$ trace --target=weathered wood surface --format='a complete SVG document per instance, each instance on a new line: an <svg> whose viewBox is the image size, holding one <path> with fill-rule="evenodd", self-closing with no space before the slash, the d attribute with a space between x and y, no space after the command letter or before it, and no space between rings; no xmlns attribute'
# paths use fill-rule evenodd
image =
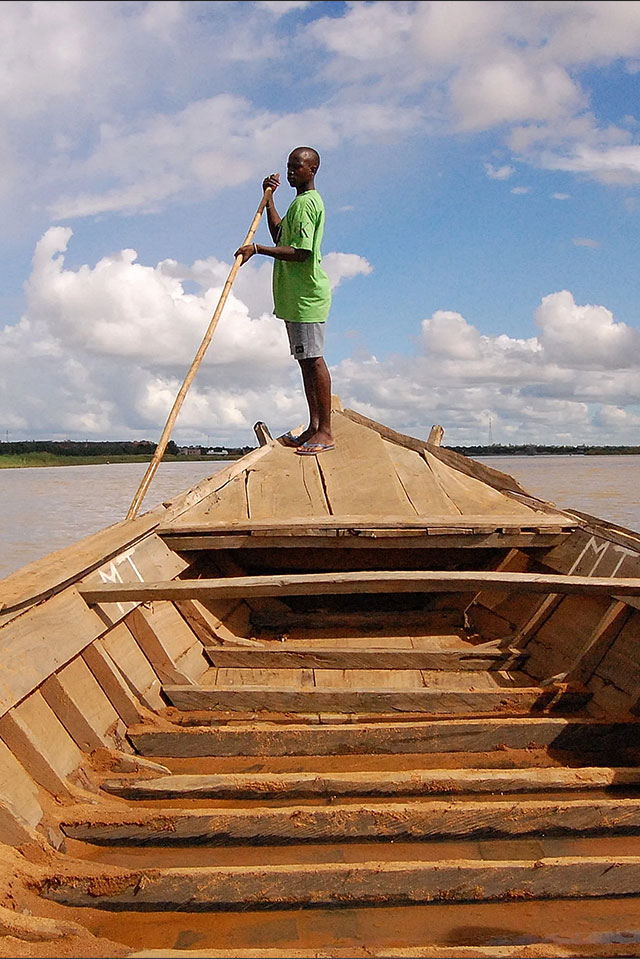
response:
<svg viewBox="0 0 640 959"><path fill-rule="evenodd" d="M123 736L125 729L119 721L119 716L82 657L78 657L62 670L48 678L41 688L41 693L48 704L53 710L77 745L86 753L103 746L114 745L113 730L121 726Z"/></svg>
<svg viewBox="0 0 640 959"><path fill-rule="evenodd" d="M562 681L569 680L586 684L613 644L632 613L627 604L619 601L614 601L597 624L591 633L587 633L587 640L566 670L557 677Z"/></svg>
<svg viewBox="0 0 640 959"><path fill-rule="evenodd" d="M118 714L127 725L134 724L142 721L144 717L138 700L132 693L126 681L101 642L95 642L85 649L82 656L89 669L111 702Z"/></svg>
<svg viewBox="0 0 640 959"><path fill-rule="evenodd" d="M257 756L374 754L386 753L483 752L504 748L552 747L563 750L582 750L590 753L602 752L612 757L619 750L639 743L640 723L610 723L593 720L546 717L495 718L456 720L449 719L418 722L402 722L395 718L389 722L331 725L291 724L280 726L256 722L249 728L234 726L218 726L168 730L150 730L144 726L131 727L127 733L131 741L141 754L158 757L246 755Z"/></svg>
<svg viewBox="0 0 640 959"><path fill-rule="evenodd" d="M551 574L480 571L392 571L310 573L267 576L250 576L210 579L133 583L105 583L101 586L81 586L81 595L90 604L139 602L188 599L308 595L371 594L375 593L476 592L484 588L499 588L507 592L578 594L590 596L640 596L640 578L586 577Z"/></svg>
<svg viewBox="0 0 640 959"><path fill-rule="evenodd" d="M509 687L491 690L453 690L438 688L385 689L347 688L278 688L266 685L208 686L183 686L163 685L163 692L173 705L182 710L214 710L219 709L258 710L308 713L329 711L360 712L423 712L431 715L498 712L513 714L529 713L533 709L541 709L549 705L556 695L553 689Z"/></svg>
<svg viewBox="0 0 640 959"><path fill-rule="evenodd" d="M36 691L0 719L0 737L32 778L53 795L69 798L70 792L67 778L77 767L82 759L82 753L53 711L45 701L40 692Z"/></svg>
<svg viewBox="0 0 640 959"><path fill-rule="evenodd" d="M488 515L495 514L512 515L514 519L531 520L536 514L531 508L506 495L481 480L453 469L444 463L427 448L421 452L436 480L461 513L482 511Z"/></svg>
<svg viewBox="0 0 640 959"><path fill-rule="evenodd" d="M461 511L437 480L425 459L421 454L383 439L384 447L394 466L405 493L418 515L445 515L449 514L453 517L459 517Z"/></svg>
<svg viewBox="0 0 640 959"><path fill-rule="evenodd" d="M332 428L337 448L325 456L317 458L330 513L335 514L369 515L373 504L378 516L395 515L415 517L415 511L402 486L381 438L377 433L354 424L340 413L333 415Z"/></svg>
<svg viewBox="0 0 640 959"><path fill-rule="evenodd" d="M202 529L193 533L163 533L163 538L172 549L181 552L216 549L358 549L371 549L372 541L384 539L384 549L501 549L514 547L521 549L547 549L561 544L569 532L548 530L509 532L500 531L492 532L449 529L445 531L425 530L425 535L419 530L396 534L392 530L373 529L366 530L367 536L362 535L362 530L340 530L336 536L334 530L316 530L314 535L258 536L249 533L236 535L212 532Z"/></svg>
<svg viewBox="0 0 640 959"><path fill-rule="evenodd" d="M158 536L149 535L136 546L123 552L85 577L80 584L80 588L98 586L107 583L115 584L126 583L139 583L161 579L172 579L188 568L188 561L174 553ZM107 623L115 624L124 618L134 607L135 603L122 603L117 601L98 605L100 614Z"/></svg>
<svg viewBox="0 0 640 959"><path fill-rule="evenodd" d="M164 514L161 507L132 521L122 522L90 536L73 545L52 553L11 574L0 582L0 614L5 615L19 610L60 591L86 574L114 558L122 551L131 547L157 526Z"/></svg>
<svg viewBox="0 0 640 959"><path fill-rule="evenodd" d="M95 611L89 609L75 588L71 587L46 602L26 612L0 627L0 716L43 683L49 676L76 656L95 639L105 631L105 625Z"/></svg>
<svg viewBox="0 0 640 959"><path fill-rule="evenodd" d="M103 639L98 641L98 645L103 647L105 655L112 661L132 691L146 707L153 710L163 708L164 704L160 694L161 683L159 678L129 630L124 623L120 623L108 632Z"/></svg>
<svg viewBox="0 0 640 959"><path fill-rule="evenodd" d="M329 509L320 474L316 457L304 457L295 455L293 450L276 444L268 457L264 458L247 473L246 487L248 504L248 513L250 520L275 519L292 514L311 517L329 515Z"/></svg>
<svg viewBox="0 0 640 959"><path fill-rule="evenodd" d="M180 523L180 518L185 512L190 511L199 504L211 498L215 510L216 494L237 478L244 482L246 471L256 465L264 457L269 455L274 448L274 444L268 444L252 451L222 470L205 479L189 490L165 504L166 508L163 518L163 525L176 523Z"/></svg>
<svg viewBox="0 0 640 959"><path fill-rule="evenodd" d="M9 808L19 814L22 819L32 828L36 826L42 818L43 812L34 780L28 774L4 742L0 739L0 797Z"/></svg>
<svg viewBox="0 0 640 959"><path fill-rule="evenodd" d="M640 785L640 770L636 767L593 767L469 768L398 770L369 772L351 771L347 772L239 773L200 775L182 774L139 780L107 780L101 786L106 792L130 799L198 799L202 798L279 799L337 796L371 797L416 796L426 797L436 794L512 793L621 788ZM640 800L628 800L632 808L640 810Z"/></svg>
<svg viewBox="0 0 640 959"><path fill-rule="evenodd" d="M434 444L400 433L350 409L345 409L343 415L355 423L366 427L377 432L384 438L399 445L421 453L426 449L434 456L450 467L464 474L475 478L498 490L506 490L527 495L527 493L513 477L493 468L477 462L442 446Z"/></svg>
<svg viewBox="0 0 640 959"><path fill-rule="evenodd" d="M234 649L226 647L206 647L206 654L215 667L276 668L285 669L310 668L339 669L421 669L454 671L492 669L519 669L526 658L517 650L508 648L479 649L476 653L471 645L465 650L389 649L360 649L333 647L323 649L321 645L309 645L306 649L298 646L291 647L284 641L274 648Z"/></svg>
<svg viewBox="0 0 640 959"><path fill-rule="evenodd" d="M117 822L102 823L95 813L88 813L88 821L63 822L62 829L67 836L95 843L178 843L187 841L300 842L364 839L446 839L468 837L517 837L535 835L587 835L600 832L637 834L640 830L640 801L633 799L611 799L560 801L556 798L550 801L538 800L484 802L472 800L457 802L442 801L332 804L328 806L289 806L285 808L222 809L185 811L168 809L158 815L156 811L124 813Z"/></svg>
<svg viewBox="0 0 640 959"><path fill-rule="evenodd" d="M322 626L310 620L309 616L291 611L285 614L275 614L261 610L252 611L250 619L252 628L259 629L293 631L303 630L304 634L322 639L328 630L348 631L350 637L369 638L372 646L377 645L374 639L381 632L388 636L403 634L436 636L443 633L450 634L460 630L459 636L463 635L462 631L464 618L463 611L459 609L425 609L412 609L357 611L326 609L322 611ZM468 642L460 638L457 646L468 649Z"/></svg>
<svg viewBox="0 0 640 959"><path fill-rule="evenodd" d="M527 530L573 531L576 527L575 520L562 515L532 512L529 518L495 511L491 514L476 512L456 515L431 513L428 517L419 517L414 514L390 513L384 514L370 511L376 500L369 500L369 512L365 514L341 512L330 516L324 515L309 517L289 513L277 520L267 519L249 521L241 519L212 519L205 524L193 524L185 522L180 527L180 534L205 530L212 532L237 534L243 532L249 534L312 535L316 532L364 530L388 530L400 533L412 530L429 532L442 530L465 531L472 532L476 529L487 532L503 528L515 532ZM164 526L157 532L164 536L176 532L176 526Z"/></svg>
<svg viewBox="0 0 640 959"><path fill-rule="evenodd" d="M206 525L211 522L235 521L248 519L246 476L244 472L230 480L220 488L211 493L177 517L173 517L170 521L172 527L179 529L184 521L191 525Z"/></svg>
<svg viewBox="0 0 640 959"><path fill-rule="evenodd" d="M640 894L640 856L617 857L586 857L544 858L538 860L403 862L374 861L363 863L315 863L311 870L308 864L178 868L118 873L108 877L76 875L65 880L56 877L42 883L42 895L52 900L74 906L183 908L237 906L329 905L353 903L414 903L440 901L463 902L518 899L579 898Z"/></svg>

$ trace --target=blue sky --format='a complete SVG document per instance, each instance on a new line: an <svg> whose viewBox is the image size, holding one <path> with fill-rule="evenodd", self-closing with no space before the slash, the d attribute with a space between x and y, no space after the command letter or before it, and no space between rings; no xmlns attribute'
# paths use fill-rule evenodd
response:
<svg viewBox="0 0 640 959"><path fill-rule="evenodd" d="M640 2L502 2L498 0L331 2L7 2L0 9L1 125L0 249L4 267L0 293L0 438L157 438L219 297L222 284L259 201L262 176L285 169L287 152L301 143L315 146L323 156L317 183L327 206L324 261L335 289L325 354L342 402L407 433L424 436L437 421L451 445L488 441L513 442L640 444L640 328L637 255L640 212ZM270 261L253 259L242 271L175 431L177 442L254 443L252 423L263 419L277 433L303 422L305 409L297 366L289 357L281 324L270 315ZM282 213L294 195L285 182L275 196ZM257 238L270 242L263 224Z"/></svg>

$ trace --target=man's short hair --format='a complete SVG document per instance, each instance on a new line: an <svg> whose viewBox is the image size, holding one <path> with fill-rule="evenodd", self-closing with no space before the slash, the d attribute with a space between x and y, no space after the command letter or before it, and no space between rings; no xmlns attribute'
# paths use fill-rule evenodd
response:
<svg viewBox="0 0 640 959"><path fill-rule="evenodd" d="M313 148L306 146L301 146L303 147L298 147L293 150L291 154L296 154L303 153L307 154L311 156L315 165L316 170L320 167L320 156L318 152Z"/></svg>

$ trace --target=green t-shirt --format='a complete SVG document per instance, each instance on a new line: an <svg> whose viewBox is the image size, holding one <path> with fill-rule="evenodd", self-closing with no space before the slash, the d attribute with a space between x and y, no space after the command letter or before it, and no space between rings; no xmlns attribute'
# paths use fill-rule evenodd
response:
<svg viewBox="0 0 640 959"><path fill-rule="evenodd" d="M331 291L328 277L321 267L321 255L320 248L323 235L325 214L322 198L316 190L311 190L297 196L292 202L281 222L278 245L311 251L305 262L274 261L273 279L274 312L277 317L294 322L326 322L331 303Z"/></svg>

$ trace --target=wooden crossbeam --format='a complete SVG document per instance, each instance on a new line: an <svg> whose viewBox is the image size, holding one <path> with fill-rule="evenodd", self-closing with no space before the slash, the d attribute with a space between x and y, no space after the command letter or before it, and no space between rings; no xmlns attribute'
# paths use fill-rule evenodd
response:
<svg viewBox="0 0 640 959"><path fill-rule="evenodd" d="M165 525L158 530L159 534L211 532L244 533L255 535L260 533L284 535L288 532L299 533L303 531L384 529L402 532L408 530L434 531L452 529L462 531L508 529L512 531L527 530L545 530L558 531L575 529L580 523L572 518L558 514L547 514L540 512L532 512L528 515L479 513L471 514L417 516L411 519L406 516L379 515L371 516L341 514L337 515L289 517L283 520L265 519L240 520L233 522L225 521L201 523L189 525L187 515L178 525Z"/></svg>
<svg viewBox="0 0 640 959"><path fill-rule="evenodd" d="M640 596L640 578L591 577L551 574L480 571L359 571L352 572L313 573L259 576L238 576L215 579L185 580L145 583L112 583L82 588L81 593L87 603L93 604L107 602L139 602L169 600L312 595L453 592L476 592L486 589L500 589L506 592L577 594L588 596Z"/></svg>
<svg viewBox="0 0 640 959"><path fill-rule="evenodd" d="M301 805L279 808L164 810L160 816L156 811L119 814L123 818L107 823L91 819L63 824L62 829L67 836L89 842L156 845L189 841L297 842L354 839L453 839L479 836L483 838L502 837L516 838L540 834L588 836L598 831L615 829L619 832L636 832L640 827L640 801L633 799L592 799L562 802L555 798L551 800L525 801L518 803L518 816L513 816L514 802L471 800L464 802L439 801L346 803L329 805ZM147 792L146 798L156 798L164 794L159 790ZM184 791L179 797L193 798L197 791Z"/></svg>
<svg viewBox="0 0 640 959"><path fill-rule="evenodd" d="M556 751L580 751L607 755L608 760L637 740L640 723L605 723L598 720L529 716L518 718L451 719L447 718L405 722L394 716L392 722L324 725L299 723L282 726L267 722L250 725L215 725L163 730L145 726L129 727L128 737L140 755L153 757L330 755L431 753L436 752L484 752L507 748L517 749L553 747Z"/></svg>
<svg viewBox="0 0 640 959"><path fill-rule="evenodd" d="M312 532L304 531L297 536L290 532L285 535L255 535L245 532L234 534L203 530L194 533L166 532L161 535L164 540L173 550L180 552L219 549L287 549L304 548L325 549L329 548L368 549L375 547L387 549L473 549L514 548L521 549L542 548L547 549L561 544L571 531L563 529L559 532L553 529L507 531L448 528L437 530L345 529L317 529Z"/></svg>
<svg viewBox="0 0 640 959"><path fill-rule="evenodd" d="M298 713L316 713L330 711L356 713L414 713L459 715L477 713L482 714L499 712L515 715L546 709L555 700L556 692L553 687L502 687L495 689L450 689L417 687L408 689L348 688L306 688L239 685L222 686L164 685L163 692L171 704L182 710L233 710L248 711L259 710Z"/></svg>
<svg viewBox="0 0 640 959"><path fill-rule="evenodd" d="M399 796L416 797L457 794L491 794L494 798L501 793L538 793L577 790L601 790L640 786L640 769L636 767L582 767L489 768L405 769L336 772L332 771L269 772L168 775L149 779L114 779L103 782L101 788L108 793L130 800L187 799L305 799L323 797L395 798ZM634 822L640 830L640 799L623 800L634 815ZM585 801L600 804L603 799Z"/></svg>
<svg viewBox="0 0 640 959"><path fill-rule="evenodd" d="M243 668L290 669L313 668L336 669L385 669L400 670L411 669L457 671L512 669L520 668L525 658L518 650L510 648L481 648L476 652L471 645L466 649L413 649L391 648L364 649L344 647L334 647L324 648L310 644L307 648L288 645L281 642L274 646L258 648L206 647L206 653L213 666L221 668Z"/></svg>
<svg viewBox="0 0 640 959"><path fill-rule="evenodd" d="M411 903L497 900L602 897L640 894L640 857L585 856L526 860L440 860L432 862L381 861L363 862L321 862L275 865L181 867L143 871L106 872L104 882L96 871L41 880L41 896L60 903L95 908L129 908L184 909L266 905L288 906L360 903Z"/></svg>

